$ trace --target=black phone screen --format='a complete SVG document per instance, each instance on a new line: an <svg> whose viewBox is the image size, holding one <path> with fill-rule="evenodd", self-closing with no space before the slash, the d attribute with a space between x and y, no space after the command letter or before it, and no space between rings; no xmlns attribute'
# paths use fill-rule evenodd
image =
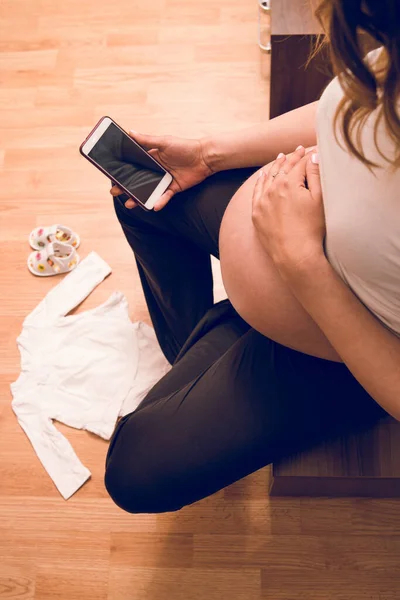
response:
<svg viewBox="0 0 400 600"><path fill-rule="evenodd" d="M100 166L117 182L126 188L138 200L145 204L167 172L126 134L112 122L87 155Z"/></svg>

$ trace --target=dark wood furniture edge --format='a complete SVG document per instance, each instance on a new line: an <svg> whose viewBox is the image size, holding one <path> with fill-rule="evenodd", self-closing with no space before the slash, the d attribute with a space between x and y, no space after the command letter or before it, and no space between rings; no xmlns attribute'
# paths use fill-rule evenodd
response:
<svg viewBox="0 0 400 600"><path fill-rule="evenodd" d="M326 49L321 51L308 63L311 52L317 39L317 35L271 35L271 78L270 101L270 119L314 101L319 98L323 90L332 78L332 71L329 67L329 62Z"/></svg>
<svg viewBox="0 0 400 600"><path fill-rule="evenodd" d="M364 497L387 498L395 498L400 497L400 479L395 477L391 478L387 477L315 477L301 476L279 477L272 476L269 489L269 496L276 496L315 497Z"/></svg>

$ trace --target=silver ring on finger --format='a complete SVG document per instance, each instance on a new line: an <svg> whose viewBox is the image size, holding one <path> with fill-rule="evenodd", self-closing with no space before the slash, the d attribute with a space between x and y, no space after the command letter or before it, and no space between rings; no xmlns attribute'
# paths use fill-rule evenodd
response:
<svg viewBox="0 0 400 600"><path fill-rule="evenodd" d="M283 170L281 170L277 172L272 174L272 177L274 180L276 176L280 174L285 174L286 176L287 172Z"/></svg>

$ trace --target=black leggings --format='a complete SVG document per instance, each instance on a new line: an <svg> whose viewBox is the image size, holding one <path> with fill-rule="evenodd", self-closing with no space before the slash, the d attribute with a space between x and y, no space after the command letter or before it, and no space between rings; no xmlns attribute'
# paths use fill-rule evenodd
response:
<svg viewBox="0 0 400 600"><path fill-rule="evenodd" d="M210 255L218 256L218 239L221 220L232 195L253 170L243 169L216 174L196 187L176 196L161 212L146 212L139 208L127 210L120 199L115 200L116 212L126 237L135 255L146 300L161 348L173 367L149 393L137 410L120 421L112 438L107 458L105 480L108 493L121 508L134 513L151 513L173 511L203 498L276 460L349 430L365 428L376 422L385 413L358 383L344 364L317 358L292 350L261 335L240 318L228 300L213 305L213 286Z"/></svg>

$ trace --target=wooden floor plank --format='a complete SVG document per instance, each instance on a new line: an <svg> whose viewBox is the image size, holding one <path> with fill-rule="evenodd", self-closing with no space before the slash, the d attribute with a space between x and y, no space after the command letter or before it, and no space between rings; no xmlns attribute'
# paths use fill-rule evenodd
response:
<svg viewBox="0 0 400 600"><path fill-rule="evenodd" d="M259 53L256 43L256 3L245 0L202 0L116 0L107 3L96 0L2 0L0 7L0 254L0 597L27 600L172 600L399 600L400 506L398 501L267 498L269 470L265 469L200 503L168 515L130 515L119 510L108 497L103 483L106 442L92 435L57 425L93 476L74 497L65 503L42 467L11 410L9 384L17 378L20 365L16 342L24 318L57 282L33 278L25 267L29 249L27 238L31 229L39 224L65 223L80 232L82 258L95 249L112 265L113 273L86 301L81 310L100 304L117 288L128 296L132 320L149 320L133 258L115 219L106 180L79 156L78 147L98 117L110 113L122 126L144 132L196 136L248 126L268 119L269 58Z"/></svg>

